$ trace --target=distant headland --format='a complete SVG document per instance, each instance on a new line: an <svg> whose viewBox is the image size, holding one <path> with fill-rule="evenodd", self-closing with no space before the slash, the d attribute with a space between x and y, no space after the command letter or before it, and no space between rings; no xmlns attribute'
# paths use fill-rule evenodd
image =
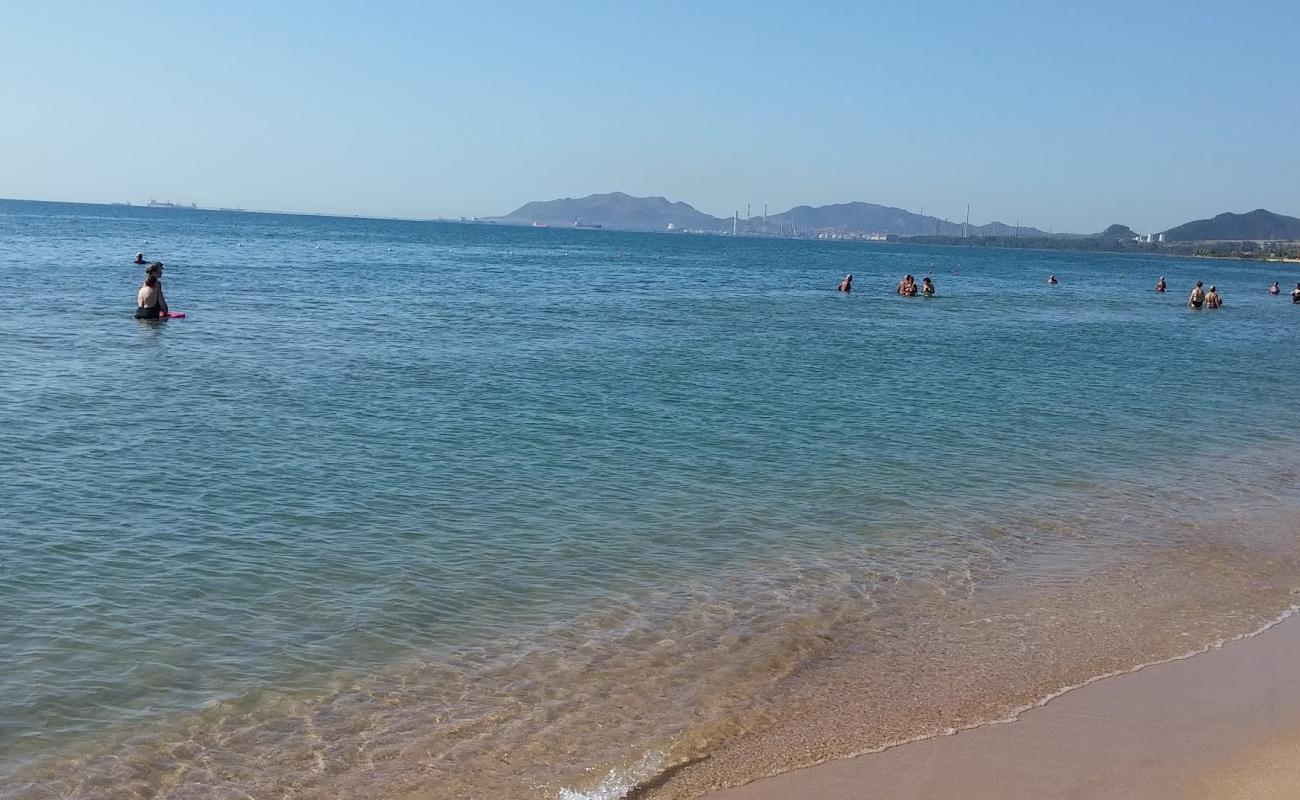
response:
<svg viewBox="0 0 1300 800"><path fill-rule="evenodd" d="M1210 219L1196 220L1159 232L1139 233L1122 224L1115 224L1096 234L1049 233L1033 227L995 221L981 225L953 221L863 201L813 207L802 205L780 213L756 215L749 210L724 219L709 215L684 202L673 202L661 197L634 197L620 191L583 197L530 202L504 216L476 221L540 227L566 227L790 238L885 241L931 244L1153 253L1248 258L1300 258L1300 219L1260 209L1241 214L1223 213Z"/></svg>

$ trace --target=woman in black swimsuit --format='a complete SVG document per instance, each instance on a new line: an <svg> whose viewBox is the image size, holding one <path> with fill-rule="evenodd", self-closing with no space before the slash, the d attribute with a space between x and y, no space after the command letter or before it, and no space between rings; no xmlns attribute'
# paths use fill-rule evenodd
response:
<svg viewBox="0 0 1300 800"><path fill-rule="evenodd" d="M137 318L164 318L168 316L169 309L165 297L162 284L163 262L151 262L145 269L146 283L140 290L140 297L144 298L145 287L149 287L156 289L156 302L149 304L157 307L157 317L140 317L137 309ZM138 309L147 305L143 300L138 300ZM153 284L148 283L149 278L154 280Z"/></svg>
<svg viewBox="0 0 1300 800"><path fill-rule="evenodd" d="M161 290L157 276L153 274L148 274L143 285L137 294L137 306L134 316L136 320L159 320L162 314L161 297Z"/></svg>

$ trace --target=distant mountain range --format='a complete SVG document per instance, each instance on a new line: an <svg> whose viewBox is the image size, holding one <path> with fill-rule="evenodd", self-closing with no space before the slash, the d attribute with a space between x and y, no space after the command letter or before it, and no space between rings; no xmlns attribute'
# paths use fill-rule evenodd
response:
<svg viewBox="0 0 1300 800"><path fill-rule="evenodd" d="M769 216L766 223L769 230L795 229L804 231L821 230L848 231L906 236L923 235L963 235L963 224L914 213L898 208L863 202L852 202L817 207L799 206L785 212ZM1016 234L1017 228L1000 222L994 222L984 225L970 225L968 235L983 236L1010 236ZM1048 234L1031 227L1017 229L1022 236L1044 236ZM761 218L757 224L763 224Z"/></svg>
<svg viewBox="0 0 1300 800"><path fill-rule="evenodd" d="M699 230L713 232L731 232L734 219L713 217L683 202L671 202L662 197L634 197L620 192L531 202L494 221L525 225L572 226L576 224L628 230ZM748 233L788 234L827 231L901 235L962 235L964 225L891 207L862 202L853 202L816 207L800 206L778 214L739 220L738 230ZM1000 221L983 225L970 225L969 234L979 236L1011 236L1017 229ZM1047 236L1044 232L1028 227L1019 229L1022 236Z"/></svg>
<svg viewBox="0 0 1300 800"><path fill-rule="evenodd" d="M1132 240L1138 235L1126 225L1115 224L1098 234L1049 234L1032 227L1016 227L1000 222L969 226L892 207L863 202L854 202L813 207L801 205L781 213L736 221L739 232L805 236L825 232L872 235L953 237L957 236L1043 238L1090 238ZM684 230L731 233L734 220L706 214L683 202L672 202L662 197L635 197L619 192L582 197L530 202L505 216L491 219L508 224L570 227L575 225L645 231ZM1166 241L1255 240L1277 239L1300 240L1300 220L1259 209L1245 214L1226 213L1208 220L1190 222L1164 232Z"/></svg>
<svg viewBox="0 0 1300 800"><path fill-rule="evenodd" d="M1229 240L1300 240L1300 219L1278 214L1262 209L1258 209L1244 214L1226 213L1220 214L1211 219L1195 220L1165 231L1165 240L1173 242Z"/></svg>

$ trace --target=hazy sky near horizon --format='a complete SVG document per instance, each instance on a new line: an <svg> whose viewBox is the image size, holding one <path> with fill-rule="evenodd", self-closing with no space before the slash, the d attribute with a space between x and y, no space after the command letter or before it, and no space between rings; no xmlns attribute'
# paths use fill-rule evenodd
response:
<svg viewBox="0 0 1300 800"><path fill-rule="evenodd" d="M972 218L1086 233L1118 221L1148 232L1227 210L1268 209L1300 217L1300 114L1294 54L1300 4L1293 1L1144 3L668 2L649 3L23 2L0 0L0 108L0 197L140 203L152 198L219 206L417 217L499 215L530 201L616 190L683 200L719 217L746 211L864 200L960 220L971 203Z"/></svg>

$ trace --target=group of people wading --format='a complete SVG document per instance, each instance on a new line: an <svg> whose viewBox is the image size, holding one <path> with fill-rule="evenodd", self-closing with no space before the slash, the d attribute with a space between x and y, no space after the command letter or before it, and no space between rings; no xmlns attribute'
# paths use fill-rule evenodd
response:
<svg viewBox="0 0 1300 800"><path fill-rule="evenodd" d="M1202 281L1197 281L1189 296L1187 304L1190 309L1217 309L1223 307L1223 301L1215 286L1211 284L1207 291ZM1276 296L1281 295L1280 282L1274 281L1267 290L1269 295ZM1294 304L1300 305L1300 281L1291 293L1291 299ZM1162 293L1167 290L1165 279L1162 275L1156 284L1155 291Z"/></svg>
<svg viewBox="0 0 1300 800"><path fill-rule="evenodd" d="M1197 281L1189 296L1188 307L1194 309L1217 309L1222 307L1223 302L1214 285L1210 286L1208 291L1204 290L1202 281ZM1158 283L1157 291L1163 291Z"/></svg>
<svg viewBox="0 0 1300 800"><path fill-rule="evenodd" d="M932 279L928 276L924 277L921 284L917 284L916 280L909 274L905 274L903 278L898 285L896 292L899 296L914 297L919 295L929 297L934 296L936 292ZM852 291L853 274L847 274L837 287L837 292L848 293Z"/></svg>
<svg viewBox="0 0 1300 800"><path fill-rule="evenodd" d="M1223 305L1223 301L1215 286L1211 285L1205 290L1203 281L1197 281L1188 298L1188 307L1194 309L1220 309ZM929 297L935 295L935 287L930 277L925 277L919 285L911 274L905 274L895 290L898 295L907 297L924 296ZM847 274L837 287L837 292L848 293L852 291L853 274ZM1155 286L1155 292L1162 293L1168 291L1165 277L1161 276ZM1296 283L1296 287L1291 293L1292 302L1300 305L1300 283ZM1268 290L1270 295L1280 295L1280 282L1274 281ZM1054 273L1048 277L1048 284L1054 286L1059 283Z"/></svg>
<svg viewBox="0 0 1300 800"><path fill-rule="evenodd" d="M1293 304L1300 304L1300 282L1298 282L1295 288L1290 293ZM1281 291L1278 280L1273 282L1268 291L1270 295L1279 295Z"/></svg>

